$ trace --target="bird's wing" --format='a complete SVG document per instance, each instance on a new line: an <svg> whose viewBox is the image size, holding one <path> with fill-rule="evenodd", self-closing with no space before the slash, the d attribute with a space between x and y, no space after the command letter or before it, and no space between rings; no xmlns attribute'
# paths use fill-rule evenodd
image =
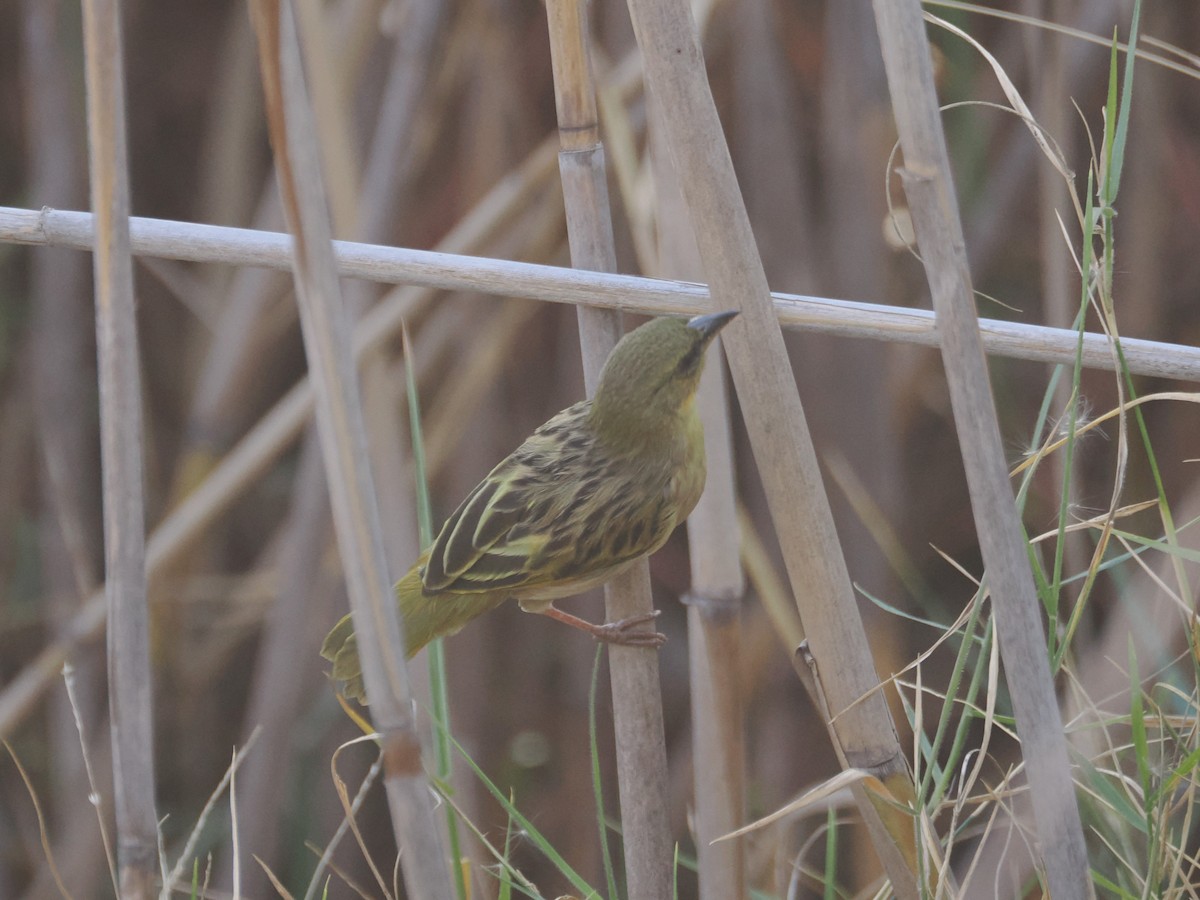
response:
<svg viewBox="0 0 1200 900"><path fill-rule="evenodd" d="M527 578L525 562L537 546L532 535L521 541L507 539L511 531L521 520L522 512L519 495L511 487L514 466L510 457L481 482L446 522L433 545L422 576L427 591L487 591L523 583Z"/></svg>
<svg viewBox="0 0 1200 900"><path fill-rule="evenodd" d="M660 491L646 503L646 490L637 490L622 478L620 468L607 462L584 430L575 427L588 405L577 404L552 419L495 469L474 490L447 521L431 548L421 580L428 592L487 592L506 588L517 594L523 589L582 580L586 575L616 566L652 551L664 540L676 523L672 508Z"/></svg>

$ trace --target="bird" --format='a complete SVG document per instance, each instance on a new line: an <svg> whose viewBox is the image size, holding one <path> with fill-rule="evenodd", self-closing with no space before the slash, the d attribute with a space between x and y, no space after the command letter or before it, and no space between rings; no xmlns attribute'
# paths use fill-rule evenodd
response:
<svg viewBox="0 0 1200 900"><path fill-rule="evenodd" d="M728 311L690 318L658 317L625 334L606 360L594 395L554 415L485 477L448 518L432 544L395 586L409 659L434 638L455 634L468 622L514 598L526 612L543 614L589 633L599 641L657 648L666 637L637 627L653 620L657 612L599 625L559 610L553 602L602 584L661 547L699 501L706 477L703 431L694 401L708 346L738 312ZM321 650L345 696L366 703L352 619L348 614L328 633Z"/></svg>

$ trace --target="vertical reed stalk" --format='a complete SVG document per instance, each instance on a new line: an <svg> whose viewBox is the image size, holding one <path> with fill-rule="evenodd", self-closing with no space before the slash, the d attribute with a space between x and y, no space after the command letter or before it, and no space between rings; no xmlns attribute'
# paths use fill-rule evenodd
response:
<svg viewBox="0 0 1200 900"><path fill-rule="evenodd" d="M695 821L701 900L741 900L747 896L745 846L740 837L713 844L714 840L742 827L745 808L741 614L745 584L739 557L732 447L724 370L719 357L709 360L696 399L704 426L708 466L707 489L688 521L692 582L688 613L693 747Z"/></svg>
<svg viewBox="0 0 1200 900"><path fill-rule="evenodd" d="M691 585L688 613L694 800L694 825L701 900L741 900L746 897L745 844L740 836L713 844L713 840L741 828L744 816L744 743L742 701L742 655L741 610L745 581L740 562L734 467L725 372L720 347L713 346L697 394L697 408L704 426L707 463L706 488L687 524L690 547ZM677 180L661 136L653 103L650 107L659 255L659 277L686 279L702 277L703 270Z"/></svg>
<svg viewBox="0 0 1200 900"><path fill-rule="evenodd" d="M143 494L141 392L129 228L129 202L122 44L119 3L114 0L85 0L83 5L91 199L96 222L94 262L104 513L109 689L120 894L128 900L154 897L158 871L158 840L154 770L151 669L149 659Z"/></svg>
<svg viewBox="0 0 1200 900"><path fill-rule="evenodd" d="M453 895L424 769L402 649L403 637L384 556L383 541L367 454L365 430L347 319L341 300L312 117L302 72L292 4L255 0L252 10L258 41L270 131L284 206L294 236L293 267L303 333L315 397L317 422L329 482L331 503L353 610L366 683L382 744L385 784L393 827L402 848L405 882L410 895L423 900L447 900Z"/></svg>
<svg viewBox="0 0 1200 900"><path fill-rule="evenodd" d="M1030 796L1048 883L1055 900L1091 897L1091 880L1063 730L1046 651L1046 641L1025 539L1009 481L979 329L960 218L939 111L927 37L919 0L875 0L874 6L896 121L906 164L901 172L939 326L943 359L982 553L1030 788Z"/></svg>
<svg viewBox="0 0 1200 900"><path fill-rule="evenodd" d="M848 764L874 774L893 795L889 799L859 784L854 793L885 868L899 896L915 898L917 865L912 818L889 801L911 802L913 791L905 759L878 683L805 420L749 222L707 80L695 26L686 0L627 0L635 32L644 60L647 84L662 113L667 141L691 217L715 308L738 308L743 314L726 328L722 337L797 604L801 611L838 739Z"/></svg>
<svg viewBox="0 0 1200 900"><path fill-rule="evenodd" d="M92 409L95 380L82 361L94 353L95 313L88 294L87 269L92 260L78 253L43 247L29 257L29 294L31 305L27 370L39 452L39 554L48 635L61 636L77 609L102 581L98 565L102 541L99 505L92 500L92 488L101 479L93 460L98 438L96 417ZM77 68L76 47L66 39L64 24L75 17L75 10L58 0L23 0L21 75L27 91L24 113L30 197L47 206L70 209L87 203L81 126L75 113L76 88L71 74ZM79 750L80 730L96 733L106 711L104 655L95 645L72 654L76 704L64 693L54 692L48 699L46 734L55 788L52 819L67 824L72 834L60 842L72 862L62 873L69 892L101 883L104 858L102 835L91 816L81 815L92 795L111 801L111 764L97 761L98 784L90 780Z"/></svg>
<svg viewBox="0 0 1200 900"><path fill-rule="evenodd" d="M299 5L304 51L313 88L324 159L342 173L329 181L335 232L356 240L384 242L411 180L413 120L435 59L431 46L447 17L443 2L421 4L414 18L417 28L407 27L394 43L392 67L375 121L361 183L356 160L349 156L352 129L345 119L354 101L354 83L345 77L341 43L329 21L334 17L319 4L306 0ZM243 831L254 843L256 856L273 866L283 812L266 800L277 793L287 777L288 767L277 762L290 737L287 725L296 715L306 684L298 668L312 663L294 652L321 598L314 575L328 539L329 508L317 434L310 426L303 441L291 516L282 532L284 549L278 566L284 590L270 616L254 684L254 700L246 717L245 734L264 724L259 753L248 761L242 780L242 796L261 801L245 803ZM389 572L401 571L416 554L418 543L412 519L413 504L402 439L394 388L378 356L362 365L362 400L372 427L369 444ZM344 285L344 301L352 321L359 321L380 289L367 281L351 280ZM266 887L265 875L251 868L252 885Z"/></svg>
<svg viewBox="0 0 1200 900"><path fill-rule="evenodd" d="M657 652L649 648L614 646L609 648L615 739L628 896L633 900L655 900L671 896L673 868L667 798L667 765ZM616 271L616 261L603 150L600 138L590 59L586 3L581 0L549 0L547 8L561 148L559 158L572 262L574 267L607 272ZM594 393L602 365L621 334L620 312L580 306L578 312L585 381L589 395ZM648 565L644 560L610 582L605 589L607 619L613 621L653 610Z"/></svg>

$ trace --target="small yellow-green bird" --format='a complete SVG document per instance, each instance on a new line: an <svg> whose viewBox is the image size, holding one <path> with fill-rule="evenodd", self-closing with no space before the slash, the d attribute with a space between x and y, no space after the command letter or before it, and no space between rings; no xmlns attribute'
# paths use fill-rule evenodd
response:
<svg viewBox="0 0 1200 900"><path fill-rule="evenodd" d="M445 523L433 544L396 586L409 658L434 638L456 633L470 620L515 597L524 611L544 614L581 629L606 642L659 647L665 637L635 628L654 618L649 614L599 626L558 610L552 602L601 584L660 547L694 508L703 490L706 470L702 428L693 402L708 345L737 312L723 312L690 319L656 318L629 333L618 343L604 366L594 398L577 403L551 418L499 465L469 495ZM348 697L365 700L352 620L348 614L328 634L321 650Z"/></svg>

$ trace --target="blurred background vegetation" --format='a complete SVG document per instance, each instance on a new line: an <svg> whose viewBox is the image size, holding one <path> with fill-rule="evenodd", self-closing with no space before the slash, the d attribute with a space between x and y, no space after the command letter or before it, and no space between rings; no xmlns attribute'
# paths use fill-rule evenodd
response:
<svg viewBox="0 0 1200 900"><path fill-rule="evenodd" d="M186 835L239 745L259 722L265 727L238 778L239 838L248 896L273 895L249 857L256 853L297 893L341 815L328 772L333 748L356 733L337 707L316 652L324 632L347 608L312 441L304 438L243 491L225 514L152 582L159 805L169 846ZM921 263L895 237L887 205L904 201L887 163L896 138L868 0L715 0L701 10L708 69L773 290L928 308ZM386 198L364 188L388 79L418 7L370 0L300 1L322 39L308 50L337 236L431 249L500 181L554 135L555 116L544 8L532 0L443 0L422 58L408 73L417 99ZM866 599L949 623L975 589L941 554L978 576L981 565L937 351L792 332L788 344L881 676L898 671L939 635ZM94 324L88 254L0 244L0 684L8 685L63 629L102 579ZM282 231L252 35L244 3L129 0L124 9L133 214ZM305 361L287 274L143 258L136 267L145 410L147 529L155 526L305 372ZM601 883L587 743L592 646L582 637L512 606L475 623L447 643L455 736L584 877ZM490 297L441 295L409 315L430 454L435 521L440 521L487 470L539 423L583 395L573 309ZM982 104L944 114L982 315L1068 327L1079 305L1070 252L1079 242L1060 182L1017 117ZM1143 63L1136 81L1114 292L1124 336L1199 344L1200 91L1193 77ZM87 180L79 6L52 0L0 4L0 204L85 209ZM836 771L836 758L755 592L746 601L743 672L750 813L764 814ZM1030 25L929 3L992 51L1063 149L1081 192L1107 86L1108 48ZM65 883L76 897L104 896L108 880L74 720L61 679L5 736L31 776ZM661 654L674 831L686 855L691 785L686 637L687 546L681 531L650 563L667 643ZM400 342L379 356L367 412L393 569L399 575L417 554ZM621 112L605 120L610 159L629 148L627 177L613 187L621 271L642 271L652 188L641 90L624 89ZM55 897L27 789L9 758L0 761L0 897ZM530 184L525 211L479 249L481 254L566 265L565 232L552 175ZM1027 450L1050 367L994 358L991 373L1013 463ZM750 841L753 884L782 895L798 850L819 861L824 815L761 833ZM1152 404L1144 410L1170 496L1195 494L1196 429L1192 413ZM992 70L969 45L934 28L941 101L1004 102ZM1117 0L1016 0L982 5L1088 31L1106 40L1128 22L1131 4ZM102 793L108 756L102 642L92 641L72 657L81 718ZM592 3L598 78L611 84L635 46L623 3ZM1079 451L1074 500L1082 514L1108 506L1116 444L1090 436ZM1190 3L1147 3L1142 32L1196 52L1200 21ZM770 526L748 446L735 429L741 499L770 550ZM472 821L502 842L505 815L465 773L455 788ZM1059 495L1049 467L1034 484L1024 519L1032 534L1055 527ZM212 851L213 883L230 886L229 812L209 821L200 851ZM549 897L567 889L559 874L518 840L512 857ZM842 853L841 884L861 888L877 875L866 841ZM360 820L378 859L391 860L386 813L375 795ZM1085 372L1082 393L1094 411L1116 402L1112 374ZM599 745L610 810L617 807L602 690ZM1099 629L1117 592L1103 583L1083 635ZM1135 461L1126 496L1151 497L1154 489ZM338 862L362 879L361 855L347 843ZM347 294L363 307L384 289L360 284ZM569 604L580 615L603 616L597 596ZM935 682L953 657L929 659L925 676ZM371 762L365 749L342 765L349 774ZM488 897L495 883L475 872L475 890ZM1069 246L1052 215L1056 207L1068 224ZM1142 393L1181 385L1144 383ZM681 897L696 890L684 872Z"/></svg>

